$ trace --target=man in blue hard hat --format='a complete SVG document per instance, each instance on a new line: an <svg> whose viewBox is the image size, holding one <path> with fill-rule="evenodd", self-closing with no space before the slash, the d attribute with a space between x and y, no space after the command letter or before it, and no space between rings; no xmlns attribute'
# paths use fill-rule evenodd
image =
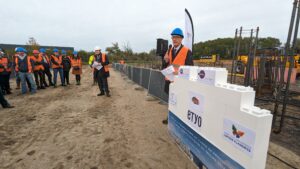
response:
<svg viewBox="0 0 300 169"><path fill-rule="evenodd" d="M173 46L169 48L169 49L165 55L164 58L163 64L163 68L165 68L171 65L173 65L175 70L175 74L179 74L178 73L179 66L188 65L194 65L193 62L192 53L190 49L186 47L182 44L182 41L184 37L183 32L180 28L176 28L172 31L171 36ZM171 82L169 79L165 79L165 93L169 94L169 86ZM163 124L168 124L168 119L164 119L166 120L163 120Z"/></svg>
<svg viewBox="0 0 300 169"><path fill-rule="evenodd" d="M61 86L65 86L63 72L62 57L63 56L59 55L59 50L57 49L53 49L53 55L51 55L52 68L54 73L54 88L56 88L57 82L57 74L59 73L61 81Z"/></svg>
<svg viewBox="0 0 300 169"><path fill-rule="evenodd" d="M16 52L17 52L18 56L16 57L15 64L15 71L18 72L21 81L21 85L22 93L23 94L27 93L26 79L29 82L30 86L29 86L31 93L36 93L36 88L37 90L36 84L33 79L33 77L34 61L28 56L27 55L27 50L23 48L18 48Z"/></svg>

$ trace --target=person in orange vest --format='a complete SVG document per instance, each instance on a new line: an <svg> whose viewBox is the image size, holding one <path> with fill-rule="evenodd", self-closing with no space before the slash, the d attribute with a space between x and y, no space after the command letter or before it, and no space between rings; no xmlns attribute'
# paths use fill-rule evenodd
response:
<svg viewBox="0 0 300 169"><path fill-rule="evenodd" d="M49 58L46 53L46 50L43 48L42 48L38 51L40 52L39 55L43 58L42 60L42 64L44 68L43 74L44 78L44 79L43 83L45 87L51 86L55 85L52 82L52 75L50 70L51 66L51 63ZM46 76L47 76L49 84L49 86L46 81Z"/></svg>
<svg viewBox="0 0 300 169"><path fill-rule="evenodd" d="M37 50L33 50L33 54L32 58L34 62L34 70L33 70L36 83L38 91L40 89L45 89L44 82L45 77L43 72L44 70L43 62L43 58L40 54L39 56L39 51Z"/></svg>
<svg viewBox="0 0 300 169"><path fill-rule="evenodd" d="M59 73L61 81L61 86L65 86L64 81L63 72L62 57L59 53L58 49L54 48L56 49L53 49L53 53L54 53L51 57L52 67L54 74L54 88L56 88L57 82L57 74Z"/></svg>
<svg viewBox="0 0 300 169"><path fill-rule="evenodd" d="M191 50L183 45L182 42L182 41L184 37L183 32L180 28L176 28L172 31L171 36L173 47L169 48L169 49L165 55L164 58L163 64L163 68L165 68L171 65L173 65L175 69L175 73L173 74L178 74L178 70L179 66L188 65L194 65L193 63L193 59ZM171 82L170 80L166 79L165 82L165 93L169 94L169 86ZM163 120L163 124L168 124L168 119L164 119L166 120Z"/></svg>
<svg viewBox="0 0 300 169"><path fill-rule="evenodd" d="M29 88L30 88L31 93L36 93L36 85L33 79L33 74L32 76L34 62L33 61L28 55L27 57L27 50L21 47L17 49L18 56L16 57L15 66L15 70L19 75L21 81L21 85L22 93L23 94L27 93L26 78L30 84Z"/></svg>
<svg viewBox="0 0 300 169"><path fill-rule="evenodd" d="M6 55L4 50L0 48L0 85L4 94L11 94L11 90L9 81L11 73L12 63Z"/></svg>
<svg viewBox="0 0 300 169"><path fill-rule="evenodd" d="M16 89L20 89L20 85L21 83L20 78L18 72L14 71L15 72L16 82L16 87L17 85ZM16 62L15 64L16 59L18 56L18 55L16 52L13 57L13 61L14 69L15 69ZM15 53L17 49L16 47L15 51Z"/></svg>
<svg viewBox="0 0 300 169"><path fill-rule="evenodd" d="M102 66L101 69L95 69L96 73L96 75L100 92L97 96L102 96L106 94L107 97L110 97L110 93L109 89L108 82L107 78L110 76L109 71L109 67L108 69L109 62L108 58L106 54L101 52L101 49L96 47L95 49L95 53L93 61L93 63L95 62L99 65L97 66Z"/></svg>
<svg viewBox="0 0 300 169"><path fill-rule="evenodd" d="M63 70L64 82L66 85L70 85L69 78L69 74L71 67L71 61L70 56L67 56L67 54L65 50L63 50L61 51L62 55L62 60Z"/></svg>
<svg viewBox="0 0 300 169"><path fill-rule="evenodd" d="M72 70L72 74L74 74L76 79L76 85L80 85L81 76L82 72L82 61L80 56L78 56L78 52L76 51L74 51L73 54L72 58L71 56Z"/></svg>

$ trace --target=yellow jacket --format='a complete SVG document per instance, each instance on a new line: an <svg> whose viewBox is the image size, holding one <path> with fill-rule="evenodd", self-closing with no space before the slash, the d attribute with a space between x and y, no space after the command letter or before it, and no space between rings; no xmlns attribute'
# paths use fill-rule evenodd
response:
<svg viewBox="0 0 300 169"><path fill-rule="evenodd" d="M91 55L89 58L89 63L88 61L89 65L92 65L94 60L94 55Z"/></svg>

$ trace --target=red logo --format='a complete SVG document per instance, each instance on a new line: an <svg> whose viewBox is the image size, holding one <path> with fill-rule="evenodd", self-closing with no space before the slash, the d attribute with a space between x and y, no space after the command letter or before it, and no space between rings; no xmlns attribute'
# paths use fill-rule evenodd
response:
<svg viewBox="0 0 300 169"><path fill-rule="evenodd" d="M193 96L192 101L195 105L199 105L200 103L199 98L198 100L195 96L194 98Z"/></svg>

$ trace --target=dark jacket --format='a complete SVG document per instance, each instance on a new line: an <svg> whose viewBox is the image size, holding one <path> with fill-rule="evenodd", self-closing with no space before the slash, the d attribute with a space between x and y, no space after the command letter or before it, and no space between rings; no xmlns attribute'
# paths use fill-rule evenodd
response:
<svg viewBox="0 0 300 169"><path fill-rule="evenodd" d="M100 55L94 55L95 59L95 61L96 61L102 64L102 66L106 66L109 65L109 60L107 54L106 55L105 54L106 58L105 62L102 61L102 53L98 54ZM102 77L108 77L110 76L109 72L105 72L104 68L103 68L99 70L96 70L98 75L100 75Z"/></svg>
<svg viewBox="0 0 300 169"><path fill-rule="evenodd" d="M34 62L33 60L28 57L30 56L25 56L23 60L19 58L18 57L18 62L19 72L24 72L24 73L29 71L28 59L29 59L31 64L32 70L33 72L34 66Z"/></svg>
<svg viewBox="0 0 300 169"><path fill-rule="evenodd" d="M62 60L63 70L66 71L70 71L71 67L71 61L69 57L67 56L65 57L63 57Z"/></svg>

